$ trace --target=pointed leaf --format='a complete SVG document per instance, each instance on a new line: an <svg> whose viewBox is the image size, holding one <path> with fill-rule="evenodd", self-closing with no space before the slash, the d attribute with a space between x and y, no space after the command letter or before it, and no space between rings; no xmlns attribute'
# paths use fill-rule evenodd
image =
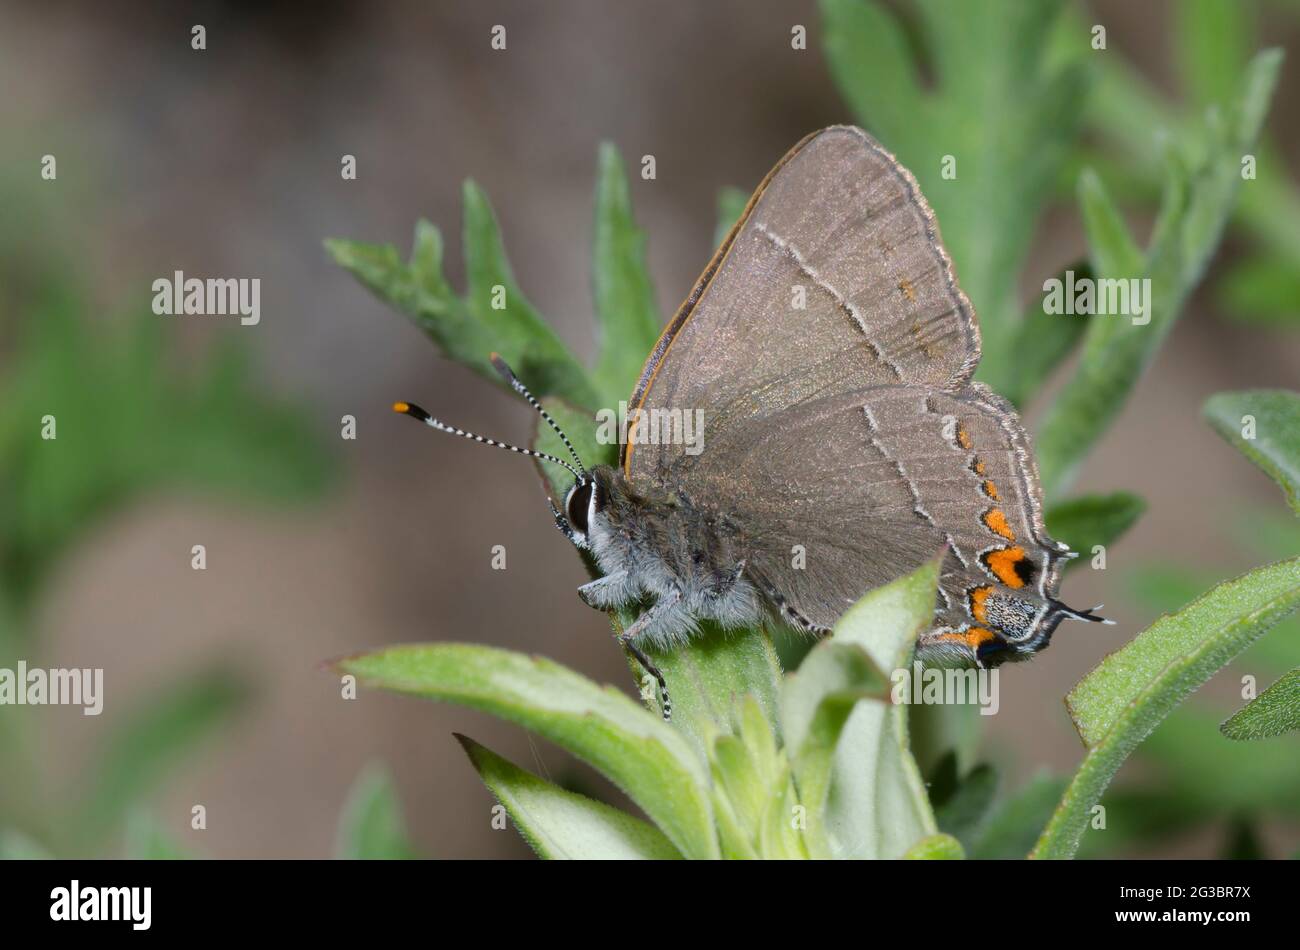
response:
<svg viewBox="0 0 1300 950"><path fill-rule="evenodd" d="M908 749L906 706L866 699L858 703L843 726L836 752L826 810L827 834L832 852L839 857L901 857L916 841L937 831L919 771ZM907 670L917 636L933 616L939 566L933 561L907 576L869 593L839 619L834 632L834 642L863 647L880 670L893 678L895 671ZM900 677L905 699L910 677Z"/></svg>
<svg viewBox="0 0 1300 950"><path fill-rule="evenodd" d="M483 781L506 810L524 838L540 857L551 859L585 859L600 860L623 859L676 859L682 856L659 830L649 823L585 796L565 790L518 767L465 736L456 735Z"/></svg>
<svg viewBox="0 0 1300 950"><path fill-rule="evenodd" d="M335 857L342 859L365 860L404 860L416 857L408 837L397 792L391 774L381 765L373 764L363 770L353 784L344 807L338 830L335 847Z"/></svg>
<svg viewBox="0 0 1300 950"><path fill-rule="evenodd" d="M1050 533L1081 556L1065 563L1067 570L1078 565L1087 564L1096 546L1108 546L1128 531L1146 509L1146 502L1131 493L1118 492L1108 495L1087 495L1052 505L1047 511L1046 522Z"/></svg>
<svg viewBox="0 0 1300 950"><path fill-rule="evenodd" d="M1089 751L1033 852L1033 857L1072 857L1090 820L1090 811L1128 755L1146 738L1177 704L1300 603L1300 557L1260 568L1218 586L1174 615L1162 618L1128 644L1108 657L1069 693L1066 707Z"/></svg>
<svg viewBox="0 0 1300 950"><path fill-rule="evenodd" d="M1213 428L1224 438L1236 447L1283 488L1288 504L1300 515L1300 394L1283 390L1256 390L1237 393L1218 393L1205 403L1204 413Z"/></svg>
<svg viewBox="0 0 1300 950"><path fill-rule="evenodd" d="M1223 723L1220 728L1221 732L1230 739L1239 740L1259 739L1277 736L1300 729L1300 668L1289 672Z"/></svg>
<svg viewBox="0 0 1300 950"><path fill-rule="evenodd" d="M1138 287L1144 299L1142 314L1130 299L1129 312L1090 318L1078 369L1052 404L1035 441L1045 493L1050 498L1063 489L1083 457L1116 416L1176 320L1185 300L1200 279L1207 261L1217 245L1241 183L1241 156L1253 150L1275 86L1281 59L1279 50L1256 55L1242 83L1240 93L1219 123L1206 122L1183 147L1190 156L1171 151L1165 196L1147 253L1141 256L1096 176L1083 176L1079 188L1097 277Z"/></svg>
<svg viewBox="0 0 1300 950"><path fill-rule="evenodd" d="M624 166L616 147L606 142L600 148L592 271L596 314L599 322L600 354L593 377L600 390L603 406L612 408L629 398L647 358L658 340L663 323L646 265L644 234L635 225Z"/></svg>
<svg viewBox="0 0 1300 950"><path fill-rule="evenodd" d="M480 709L519 724L560 745L599 770L630 796L686 857L716 857L719 852L710 814L709 779L699 758L680 734L616 690L599 686L579 674L546 659L488 647L448 643L396 647L340 660L336 667L369 685Z"/></svg>

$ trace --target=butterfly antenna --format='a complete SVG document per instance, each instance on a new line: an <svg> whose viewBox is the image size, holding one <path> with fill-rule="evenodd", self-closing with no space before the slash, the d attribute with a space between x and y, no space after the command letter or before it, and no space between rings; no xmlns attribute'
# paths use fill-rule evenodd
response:
<svg viewBox="0 0 1300 950"><path fill-rule="evenodd" d="M580 481L584 481L589 477L585 469L580 472L563 460L549 454L523 448L482 436L442 423L418 405L405 402L396 402L392 408L396 412L410 416L437 430L472 440L479 443L508 450L517 453L546 460L559 465L571 472Z"/></svg>
<svg viewBox="0 0 1300 950"><path fill-rule="evenodd" d="M585 467L568 437L535 397L529 391L500 356L495 352L490 355L490 361L496 370L508 384L534 408L559 437L581 471L584 477L587 473Z"/></svg>

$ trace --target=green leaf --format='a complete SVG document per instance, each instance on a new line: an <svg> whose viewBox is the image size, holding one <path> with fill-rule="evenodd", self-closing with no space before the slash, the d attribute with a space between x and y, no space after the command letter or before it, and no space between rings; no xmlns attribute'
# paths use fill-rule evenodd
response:
<svg viewBox="0 0 1300 950"><path fill-rule="evenodd" d="M1088 316L1049 312L1047 302L1050 289L1046 283L1044 291L1025 312L1018 327L1013 350L1016 356L1017 372L1008 376L1000 393L1018 407L1023 407L1037 393L1052 373L1076 349L1086 330ZM1073 272L1074 281L1093 278L1091 264L1082 260L1055 277L1063 290L1067 286L1068 272Z"/></svg>
<svg viewBox="0 0 1300 950"><path fill-rule="evenodd" d="M410 843L394 781L388 770L381 765L371 764L362 770L349 792L339 823L334 850L335 858L357 860L408 860L417 856Z"/></svg>
<svg viewBox="0 0 1300 950"><path fill-rule="evenodd" d="M790 766L784 751L778 748L768 714L751 694L736 699L731 732L719 735L714 739L710 761L716 814L726 816L718 824L726 858L792 859L807 858L809 853L798 825L796 807L799 802L793 785Z"/></svg>
<svg viewBox="0 0 1300 950"><path fill-rule="evenodd" d="M95 841L112 830L128 813L133 805L154 791L182 760L198 751L202 742L246 705L251 694L243 679L228 671L214 670L191 676L166 688L129 713L102 742L101 765L89 782L89 793L82 807L79 825L84 840Z"/></svg>
<svg viewBox="0 0 1300 950"><path fill-rule="evenodd" d="M681 735L618 691L601 686L551 661L493 648L451 643L395 647L338 661L337 668L372 686L476 708L521 725L567 749L611 779L656 823L685 857L717 857L719 847L713 830L708 793L709 781L702 762Z"/></svg>
<svg viewBox="0 0 1300 950"><path fill-rule="evenodd" d="M814 815L822 814L830 789L836 751L845 725L860 700L889 701L890 681L861 644L839 642L832 638L821 641L807 656L799 669L786 677L782 692L782 713L787 748L790 752L801 803ZM822 829L816 829L818 846L830 847Z"/></svg>
<svg viewBox="0 0 1300 950"><path fill-rule="evenodd" d="M463 188L464 214L463 242L468 286L464 298L456 294L443 276L443 240L439 229L424 220L417 222L410 262L403 264L395 247L337 239L326 240L325 246L335 262L352 273L372 293L412 319L425 332L446 357L467 366L497 385L508 388L490 364L490 354L497 351L538 398L554 394L578 405L596 407L600 399L584 368L526 299L514 280L494 214L484 193L470 181Z"/></svg>
<svg viewBox="0 0 1300 950"><path fill-rule="evenodd" d="M1286 674L1222 724L1220 730L1226 737L1236 740L1245 740L1275 737L1300 728L1300 668Z"/></svg>
<svg viewBox="0 0 1300 950"><path fill-rule="evenodd" d="M625 169L617 149L608 142L600 148L592 271L596 314L600 329L600 354L593 377L600 390L604 406L613 407L630 396L645 362L658 340L663 323L646 266L644 236L634 223Z"/></svg>
<svg viewBox="0 0 1300 950"><path fill-rule="evenodd" d="M677 859L682 855L659 830L645 821L587 797L561 788L519 768L471 739L458 734L457 738L487 787L505 808L523 837L540 857L551 859Z"/></svg>
<svg viewBox="0 0 1300 950"><path fill-rule="evenodd" d="M666 679L673 707L673 725L686 735L698 749L706 749L709 738L719 729L727 729L736 700L744 696L752 696L765 716L771 731L780 736L780 725L778 716L781 669L770 635L762 628L724 631L712 622L701 623L699 633L686 646L666 652L647 651ZM633 674L641 678L643 694L648 697L652 711L659 712L658 697L638 665L632 662ZM634 611L621 614L622 626L635 619Z"/></svg>
<svg viewBox="0 0 1300 950"><path fill-rule="evenodd" d="M1067 707L1088 752L1032 854L1038 857L1070 857L1075 853L1090 818L1089 812L1129 754L1187 696L1270 627L1300 604L1300 557L1258 569L1216 587L1174 615L1162 618L1116 653L1110 655L1069 693Z"/></svg>
<svg viewBox="0 0 1300 950"><path fill-rule="evenodd" d="M231 336L212 346L192 372L180 377L171 369L166 323L152 313L132 313L108 322L112 328L89 324L74 293L59 291L42 300L22 324L16 347L0 385L0 487L7 501L0 510L0 600L19 627L58 561L102 522L147 491L163 489L212 492L227 498L283 504L318 497L332 482L333 460L298 406L266 398L252 371L249 349ZM56 421L55 439L43 439L41 419L48 415Z"/></svg>
<svg viewBox="0 0 1300 950"><path fill-rule="evenodd" d="M940 775L930 782L930 798L935 811L936 822L940 830L955 837L965 846L969 846L975 839L995 799L998 783L997 771L989 764L980 764L961 777L957 776L957 760L955 755L949 755L941 764Z"/></svg>
<svg viewBox="0 0 1300 950"><path fill-rule="evenodd" d="M1289 505L1300 515L1300 394L1282 390L1256 390L1237 393L1218 393L1205 403L1204 413L1211 426L1226 440L1237 448L1282 487Z"/></svg>
<svg viewBox="0 0 1300 950"><path fill-rule="evenodd" d="M825 815L830 851L838 857L898 858L920 839L938 832L920 774L908 748L906 705L869 700L858 703L843 726L836 751ZM907 672L913 654L915 638L932 619L939 566L934 561L903 578L869 593L839 619L831 643L864 648L878 669L894 677L895 671ZM907 698L910 676L900 676L895 688L902 690L899 698Z"/></svg>
<svg viewBox="0 0 1300 950"><path fill-rule="evenodd" d="M1119 492L1108 495L1095 495L1083 496L1052 505L1047 511L1046 522L1050 534L1081 555L1066 564L1067 570L1078 565L1087 563L1096 545L1108 546L1128 531L1146 509L1146 502L1131 493Z"/></svg>
<svg viewBox="0 0 1300 950"><path fill-rule="evenodd" d="M1295 795L1300 783L1300 737L1288 734L1271 740L1266 750L1251 743L1224 740L1218 730L1222 714L1187 703L1162 723L1141 746L1142 766L1160 777L1160 785L1179 811L1198 810L1202 816L1222 816L1232 813L1276 813L1293 821L1300 816L1300 796Z"/></svg>
<svg viewBox="0 0 1300 950"><path fill-rule="evenodd" d="M961 844L956 838L948 834L940 833L923 838L914 845L902 856L906 859L915 860L960 860L964 858L965 854Z"/></svg>
<svg viewBox="0 0 1300 950"><path fill-rule="evenodd" d="M1067 780L1061 777L1043 774L1035 777L1014 796L997 805L985 820L975 840L967 848L970 859L1003 860L1023 858L1030 852L1042 828L1046 825L1067 785Z"/></svg>
<svg viewBox="0 0 1300 950"><path fill-rule="evenodd" d="M1095 269L1090 277L1141 272L1146 258L1133 238L1119 210L1115 205L1100 178L1090 169L1083 169L1078 184L1078 198Z"/></svg>
<svg viewBox="0 0 1300 950"><path fill-rule="evenodd" d="M1173 8L1175 50L1180 81L1194 102L1202 106L1221 104L1231 97L1237 80L1247 65L1255 34L1255 12L1250 4L1225 3L1220 0L1184 0Z"/></svg>
<svg viewBox="0 0 1300 950"><path fill-rule="evenodd" d="M1294 329L1300 326L1300 270L1293 261L1279 256L1262 256L1256 255L1237 262L1219 279L1216 290L1218 308L1230 319L1238 323L1278 329Z"/></svg>
<svg viewBox="0 0 1300 950"><path fill-rule="evenodd" d="M185 849L180 846L161 824L144 810L138 808L127 818L124 848L124 857L134 860L185 860L192 857Z"/></svg>
<svg viewBox="0 0 1300 950"><path fill-rule="evenodd" d="M980 318L984 346L979 376L1001 393L1014 388L1018 367L1020 269L1036 232L1037 223L1077 134L1086 84L1082 45L1072 58L1055 57L1049 40L1062 8L1062 3L997 0L976 4L923 0L907 7L915 28L910 36L890 6L875 0L822 0L824 49L833 79L857 119L915 175L936 216L962 285ZM945 175L945 157L955 159L955 175ZM920 76L929 72L934 81L923 86Z"/></svg>
<svg viewBox="0 0 1300 950"><path fill-rule="evenodd" d="M1049 410L1035 439L1045 493L1051 498L1062 490L1083 457L1116 416L1176 320L1185 299L1198 282L1217 243L1241 182L1241 156L1253 149L1270 100L1281 61L1280 51L1268 51L1255 57L1245 77L1239 97L1218 122L1207 122L1197 137L1183 144L1184 155L1171 155L1169 184L1147 253L1141 256L1096 176L1086 175L1080 181L1080 197L1096 272L1102 280L1150 280L1145 314L1096 316L1089 320L1080 364Z"/></svg>

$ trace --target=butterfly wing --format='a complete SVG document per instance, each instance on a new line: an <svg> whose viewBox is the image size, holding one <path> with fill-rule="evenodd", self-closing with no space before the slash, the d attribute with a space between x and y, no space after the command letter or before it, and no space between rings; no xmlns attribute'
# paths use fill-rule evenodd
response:
<svg viewBox="0 0 1300 950"><path fill-rule="evenodd" d="M980 384L970 384L954 395L915 386L887 386L815 400L768 417L708 448L726 455L731 465L726 476L697 467L679 490L699 508L727 513L730 529L740 535L750 577L795 624L829 629L844 610L868 591L915 569L941 551L945 553L935 623L921 640L933 655L990 656L998 651L1033 652L1064 613L1056 599L1065 547L1047 536L1036 473L1025 432L1011 407Z"/></svg>
<svg viewBox="0 0 1300 950"><path fill-rule="evenodd" d="M979 333L972 309L957 284L930 210L910 173L866 133L852 127L833 127L809 136L789 153L758 188L740 220L656 346L630 402L632 422L621 462L632 487L663 486L674 468L722 464L724 460L686 454L681 443L654 443L653 412L703 412L709 438L802 402L888 383L924 384L935 389L957 389L971 376L979 358Z"/></svg>

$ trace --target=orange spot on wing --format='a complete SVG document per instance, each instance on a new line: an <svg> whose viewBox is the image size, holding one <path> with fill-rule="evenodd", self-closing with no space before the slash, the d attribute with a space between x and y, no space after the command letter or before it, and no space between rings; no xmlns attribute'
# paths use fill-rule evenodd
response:
<svg viewBox="0 0 1300 950"><path fill-rule="evenodd" d="M1016 540L1014 533L1008 524L1004 513L1001 509L994 507L987 510L982 517L983 522L990 530L1009 541Z"/></svg>
<svg viewBox="0 0 1300 950"><path fill-rule="evenodd" d="M956 435L958 443L963 449L970 450L973 444L970 436L965 427L959 424L956 431Z"/></svg>
<svg viewBox="0 0 1300 950"><path fill-rule="evenodd" d="M986 612L986 601L993 591L992 586L983 586L971 590L969 594L969 600L972 616L981 623L988 623Z"/></svg>
<svg viewBox="0 0 1300 950"><path fill-rule="evenodd" d="M984 476L986 469L985 464L982 460L976 459L972 466L974 472L979 475Z"/></svg>
<svg viewBox="0 0 1300 950"><path fill-rule="evenodd" d="M987 496L995 500L999 497L996 485L990 480L985 480L982 486L983 490Z"/></svg>
<svg viewBox="0 0 1300 950"><path fill-rule="evenodd" d="M996 638L996 634L992 631L983 627L973 627L966 631L965 638L967 643L973 650L978 648L982 644Z"/></svg>
<svg viewBox="0 0 1300 950"><path fill-rule="evenodd" d="M916 296L912 283L908 280L904 279L899 281L898 288L910 302L915 302Z"/></svg>
<svg viewBox="0 0 1300 950"><path fill-rule="evenodd" d="M1026 582L1017 570L1017 565L1028 560L1025 550L1019 546L1013 546L992 551L984 555L984 562L996 578L1009 588L1018 589L1024 587Z"/></svg>

